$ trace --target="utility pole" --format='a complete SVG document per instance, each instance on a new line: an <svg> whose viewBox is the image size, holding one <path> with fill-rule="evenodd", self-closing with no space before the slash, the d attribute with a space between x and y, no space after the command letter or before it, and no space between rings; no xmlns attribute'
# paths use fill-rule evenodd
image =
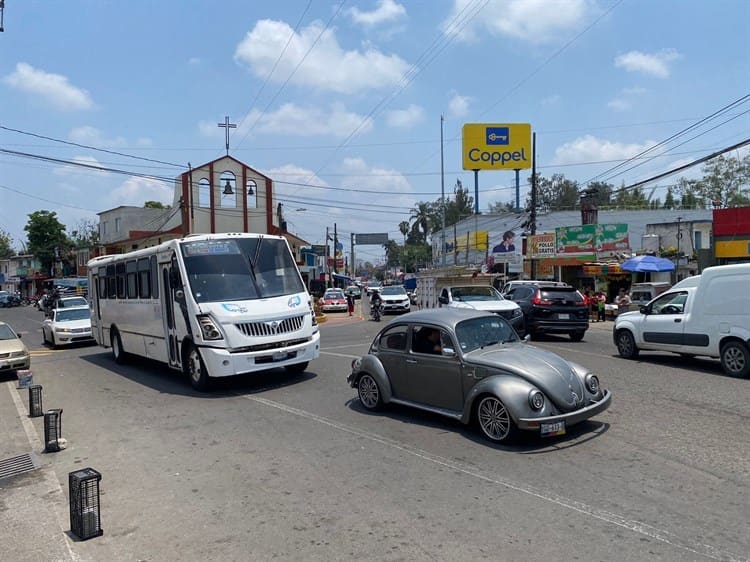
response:
<svg viewBox="0 0 750 562"><path fill-rule="evenodd" d="M350 265L350 273L352 281L353 282L356 275L356 267L354 247L355 235L353 232L350 235L350 260L351 258Z"/></svg>
<svg viewBox="0 0 750 562"><path fill-rule="evenodd" d="M338 246L337 227L336 223L334 223L334 263L333 261L334 269L334 274L338 274L337 254L338 250Z"/></svg>
<svg viewBox="0 0 750 562"><path fill-rule="evenodd" d="M536 134L535 131L532 135L532 170L531 193L530 227L530 231L532 236L536 234L536 218L537 196L537 185L536 162ZM532 279L536 279L536 260L531 257L531 275Z"/></svg>
<svg viewBox="0 0 750 562"><path fill-rule="evenodd" d="M325 264L324 268L326 280L326 287L329 288L331 287L330 281L331 279L330 275L329 256L329 248L328 244L330 239L329 234L329 227L326 227L325 244Z"/></svg>
<svg viewBox="0 0 750 562"><path fill-rule="evenodd" d="M441 248L442 266L446 266L445 243L445 193L444 170L443 130L444 116L441 113L440 122L440 151L441 173L441 215L442 219L441 232Z"/></svg>
<svg viewBox="0 0 750 562"><path fill-rule="evenodd" d="M675 264L676 264L675 271L675 280L676 282L680 280L679 276L680 254L680 250L682 234L681 229L681 220L682 218L678 216L677 219L677 252Z"/></svg>

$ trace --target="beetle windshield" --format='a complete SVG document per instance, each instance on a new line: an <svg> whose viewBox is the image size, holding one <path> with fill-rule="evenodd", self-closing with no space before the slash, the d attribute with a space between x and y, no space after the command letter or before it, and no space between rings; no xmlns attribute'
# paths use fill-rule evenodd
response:
<svg viewBox="0 0 750 562"><path fill-rule="evenodd" d="M458 323L456 327L456 336L462 351L466 353L489 345L519 341L519 338L509 323L499 316L493 315L469 319Z"/></svg>
<svg viewBox="0 0 750 562"><path fill-rule="evenodd" d="M305 291L300 275L284 240L272 238L238 238L234 239L215 239L182 243L182 250L188 281L193 295L197 302L212 302L261 299L299 293Z"/></svg>

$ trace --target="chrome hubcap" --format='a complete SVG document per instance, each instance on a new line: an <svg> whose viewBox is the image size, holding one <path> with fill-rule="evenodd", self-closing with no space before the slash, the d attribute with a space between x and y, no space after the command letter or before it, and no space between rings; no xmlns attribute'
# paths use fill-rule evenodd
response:
<svg viewBox="0 0 750 562"><path fill-rule="evenodd" d="M478 412L479 423L486 435L492 439L497 440L501 440L506 437L510 429L510 417L502 402L495 398L484 398L480 404Z"/></svg>
<svg viewBox="0 0 750 562"><path fill-rule="evenodd" d="M358 389L361 402L368 408L373 408L377 405L379 397L379 391L376 382L369 376L363 376L359 382Z"/></svg>

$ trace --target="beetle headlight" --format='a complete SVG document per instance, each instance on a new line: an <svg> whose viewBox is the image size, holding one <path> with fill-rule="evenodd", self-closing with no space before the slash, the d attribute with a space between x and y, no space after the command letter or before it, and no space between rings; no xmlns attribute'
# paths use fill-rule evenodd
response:
<svg viewBox="0 0 750 562"><path fill-rule="evenodd" d="M200 315L198 319L201 330L202 336L204 340L219 340L223 339L223 335L214 321L209 315Z"/></svg>
<svg viewBox="0 0 750 562"><path fill-rule="evenodd" d="M600 385L599 380L597 376L592 374L588 374L585 379L585 383L588 390L593 394L598 393L600 389Z"/></svg>
<svg viewBox="0 0 750 562"><path fill-rule="evenodd" d="M538 390L532 390L529 394L528 400L530 405L532 409L537 410L541 410L544 406L545 400L544 396L542 392Z"/></svg>

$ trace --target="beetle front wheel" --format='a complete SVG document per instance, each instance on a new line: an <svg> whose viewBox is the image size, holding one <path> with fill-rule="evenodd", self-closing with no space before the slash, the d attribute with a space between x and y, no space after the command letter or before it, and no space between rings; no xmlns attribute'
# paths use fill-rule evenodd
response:
<svg viewBox="0 0 750 562"><path fill-rule="evenodd" d="M478 404L476 412L477 421L481 431L486 438L496 443L506 443L512 440L517 434L517 429L508 411L502 401L498 398L494 396L485 396Z"/></svg>

